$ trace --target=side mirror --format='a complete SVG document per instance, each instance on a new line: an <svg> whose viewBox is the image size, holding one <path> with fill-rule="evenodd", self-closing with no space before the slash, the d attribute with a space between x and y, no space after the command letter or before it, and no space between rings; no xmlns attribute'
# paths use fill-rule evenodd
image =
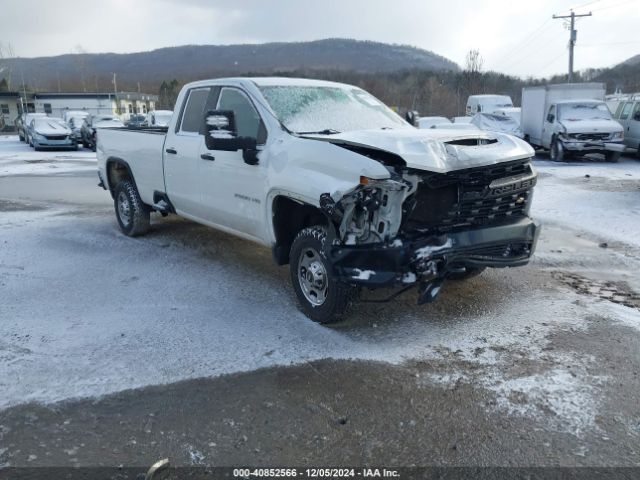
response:
<svg viewBox="0 0 640 480"><path fill-rule="evenodd" d="M552 114L548 114L547 117L547 122L552 123L554 122L555 118L556 117Z"/></svg>
<svg viewBox="0 0 640 480"><path fill-rule="evenodd" d="M257 146L257 139L248 137L238 137L235 121L234 112L225 110L210 110L205 114L204 121L204 134L206 147L210 150L233 151L243 150L243 152L249 150L256 150Z"/></svg>

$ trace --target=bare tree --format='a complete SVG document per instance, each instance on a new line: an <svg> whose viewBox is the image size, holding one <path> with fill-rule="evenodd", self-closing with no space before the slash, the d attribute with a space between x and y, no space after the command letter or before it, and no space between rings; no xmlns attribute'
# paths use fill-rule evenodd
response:
<svg viewBox="0 0 640 480"><path fill-rule="evenodd" d="M0 74L6 78L7 91L11 89L13 62L7 61L15 58L15 53L12 44L9 42L4 44L0 41Z"/></svg>
<svg viewBox="0 0 640 480"><path fill-rule="evenodd" d="M482 71L483 63L483 59L478 49L471 49L467 54L465 64L465 68L463 72L463 87L468 95L482 93L483 87L483 76Z"/></svg>

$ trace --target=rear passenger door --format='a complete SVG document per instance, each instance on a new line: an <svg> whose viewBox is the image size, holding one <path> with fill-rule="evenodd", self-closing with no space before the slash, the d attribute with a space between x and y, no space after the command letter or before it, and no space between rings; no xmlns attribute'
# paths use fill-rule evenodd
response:
<svg viewBox="0 0 640 480"><path fill-rule="evenodd" d="M177 212L185 216L203 220L206 216L201 200L198 182L200 163L200 151L204 144L204 136L200 133L205 109L213 87L197 87L189 90L186 95L174 132L168 132L163 151L164 161L165 187L168 195Z"/></svg>

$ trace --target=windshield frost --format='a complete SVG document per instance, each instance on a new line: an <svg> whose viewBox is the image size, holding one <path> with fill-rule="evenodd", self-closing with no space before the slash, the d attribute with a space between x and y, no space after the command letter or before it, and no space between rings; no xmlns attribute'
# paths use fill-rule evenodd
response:
<svg viewBox="0 0 640 480"><path fill-rule="evenodd" d="M296 132L318 132L326 130L332 130L340 132L369 129L394 128L411 128L400 117L374 97L362 90L353 88L302 86L270 86L260 88L263 94L280 121L290 130Z"/></svg>
<svg viewBox="0 0 640 480"><path fill-rule="evenodd" d="M602 119L611 119L611 114L605 103L576 103L572 104L562 105L559 107L560 119L570 121L579 120Z"/></svg>

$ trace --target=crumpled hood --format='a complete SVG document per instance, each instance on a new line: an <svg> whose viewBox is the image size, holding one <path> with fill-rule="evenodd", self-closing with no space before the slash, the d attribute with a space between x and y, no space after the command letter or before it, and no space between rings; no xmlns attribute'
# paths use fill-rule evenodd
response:
<svg viewBox="0 0 640 480"><path fill-rule="evenodd" d="M420 129L409 128L394 130L362 130L330 135L307 135L303 137L329 142L338 145L342 144L376 149L398 155L405 161L408 167L440 173L532 157L534 153L533 149L524 141L506 134L473 130ZM452 142L468 139L484 139L492 143L481 145L457 145Z"/></svg>
<svg viewBox="0 0 640 480"><path fill-rule="evenodd" d="M606 133L619 132L623 131L623 127L616 121L612 119L591 119L577 120L563 119L559 122L566 128L568 134L581 133Z"/></svg>

